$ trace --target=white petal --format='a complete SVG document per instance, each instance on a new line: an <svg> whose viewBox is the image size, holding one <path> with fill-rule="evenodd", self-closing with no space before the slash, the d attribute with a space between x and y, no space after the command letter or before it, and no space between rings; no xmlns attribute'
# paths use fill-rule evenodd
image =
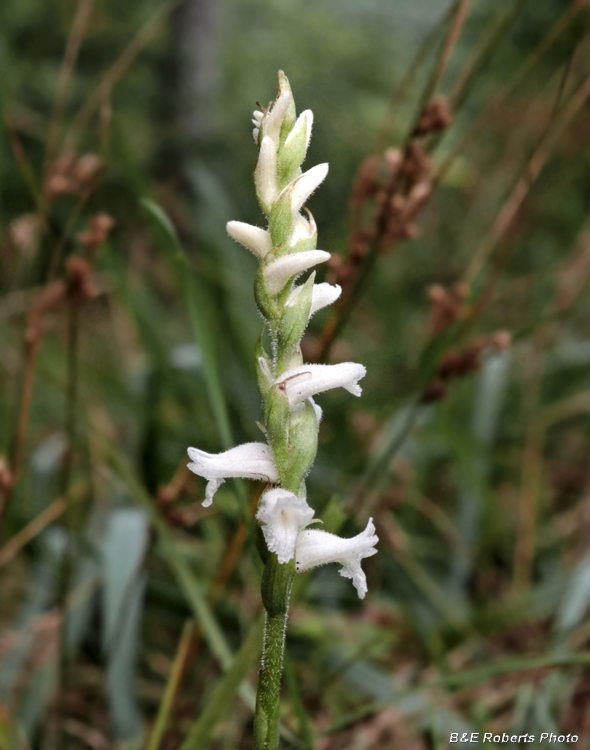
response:
<svg viewBox="0 0 590 750"><path fill-rule="evenodd" d="M280 95L274 103L270 112L267 113L262 122L263 131L265 137L270 137L278 147L280 131L291 97L290 91L286 90Z"/></svg>
<svg viewBox="0 0 590 750"><path fill-rule="evenodd" d="M317 233L317 226L310 212L309 212L309 220L297 212L293 218L293 223L288 243L289 247L295 247L299 241L310 238Z"/></svg>
<svg viewBox="0 0 590 750"><path fill-rule="evenodd" d="M255 127L252 132L253 138L255 144L258 145L259 133L259 128L257 127Z"/></svg>
<svg viewBox="0 0 590 750"><path fill-rule="evenodd" d="M316 313L319 310L335 302L341 296L342 288L338 285L332 285L326 282L313 285L312 294L312 300L310 312L310 317Z"/></svg>
<svg viewBox="0 0 590 750"><path fill-rule="evenodd" d="M256 125L259 126L262 121L264 117L264 113L256 109L253 113L253 118L252 122Z"/></svg>
<svg viewBox="0 0 590 750"><path fill-rule="evenodd" d="M267 444L253 442L240 445L219 454L211 454L195 448L189 447L187 452L192 461L188 464L188 469L209 481L206 494L206 498L203 504L206 508L211 504L213 496L218 487L226 478L235 477L255 479L274 483L278 481L278 474L271 449Z"/></svg>
<svg viewBox="0 0 590 750"><path fill-rule="evenodd" d="M378 541L373 520L369 519L366 529L356 536L350 539L345 539L330 533L318 530L304 530L299 533L296 546L296 567L299 572L325 564L336 562L342 566L340 573L343 577L351 578L360 598L364 598L367 591L366 577L361 567L361 560L377 553L375 546Z"/></svg>
<svg viewBox="0 0 590 750"><path fill-rule="evenodd" d="M270 369L269 365L267 361L264 357L259 357L258 360L261 369L263 373L268 381L269 386L273 384L273 376Z"/></svg>
<svg viewBox="0 0 590 750"><path fill-rule="evenodd" d="M254 179L257 192L263 203L269 208L278 196L278 189L276 171L276 147L271 137L265 136L262 141L258 160L254 172Z"/></svg>
<svg viewBox="0 0 590 750"><path fill-rule="evenodd" d="M268 549L276 554L280 563L286 563L295 556L295 547L299 531L310 523L314 515L314 510L309 506L304 498L299 498L293 493L280 487L267 491L262 495L256 516L262 525L262 529Z"/></svg>
<svg viewBox="0 0 590 750"><path fill-rule="evenodd" d="M314 399L310 397L309 401L310 401L314 409L318 426L319 428L319 425L322 419L323 412L321 407L316 403Z"/></svg>
<svg viewBox="0 0 590 750"><path fill-rule="evenodd" d="M230 236L250 250L254 254L261 259L272 249L272 241L269 233L262 228L237 221L229 221L226 226L227 231Z"/></svg>
<svg viewBox="0 0 590 750"><path fill-rule="evenodd" d="M207 482L205 499L202 504L205 508L211 506L214 496L219 487L225 482L225 479L212 479Z"/></svg>
<svg viewBox="0 0 590 750"><path fill-rule="evenodd" d="M275 386L284 391L291 407L313 395L338 387L343 387L354 395L360 396L362 392L358 382L366 373L366 368L361 364L350 362L345 362L333 365L302 365L288 370L281 374L275 381Z"/></svg>
<svg viewBox="0 0 590 750"><path fill-rule="evenodd" d="M312 250L285 255L269 263L264 269L264 275L267 291L273 296L279 293L291 277L304 271L322 262L326 261L330 258L330 254L324 251L318 250Z"/></svg>
<svg viewBox="0 0 590 750"><path fill-rule="evenodd" d="M291 208L294 213L299 211L310 196L326 177L329 167L328 163L324 163L315 166L303 174L286 188L291 190Z"/></svg>
<svg viewBox="0 0 590 750"><path fill-rule="evenodd" d="M339 285L331 285L327 283L321 283L313 285L312 292L312 298L309 318L319 310L333 303L340 295L342 290ZM286 306L291 307L295 305L303 288L303 284L295 287L287 299Z"/></svg>

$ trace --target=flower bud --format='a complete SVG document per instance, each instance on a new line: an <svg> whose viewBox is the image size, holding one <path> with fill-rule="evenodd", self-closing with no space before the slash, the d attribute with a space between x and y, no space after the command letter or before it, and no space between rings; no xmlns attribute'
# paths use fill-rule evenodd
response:
<svg viewBox="0 0 590 750"><path fill-rule="evenodd" d="M263 211L269 216L272 206L279 193L276 172L277 167L276 162L276 147L273 141L270 137L266 136L262 140L260 149L259 158L254 171L254 179L258 200Z"/></svg>

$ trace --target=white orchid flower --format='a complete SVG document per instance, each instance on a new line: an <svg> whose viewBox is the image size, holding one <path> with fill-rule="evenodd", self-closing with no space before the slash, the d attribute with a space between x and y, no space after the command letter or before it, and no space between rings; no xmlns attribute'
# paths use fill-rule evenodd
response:
<svg viewBox="0 0 590 750"><path fill-rule="evenodd" d="M320 250L309 250L285 255L271 262L264 267L264 279L268 293L274 296L280 292L290 278L320 263L327 261L330 257L330 253Z"/></svg>
<svg viewBox="0 0 590 750"><path fill-rule="evenodd" d="M229 221L226 226L226 230L231 237L251 251L258 259L263 259L272 248L272 241L269 232L259 227L238 221Z"/></svg>
<svg viewBox="0 0 590 750"><path fill-rule="evenodd" d="M338 387L343 387L355 396L360 396L362 392L358 382L366 373L366 368L361 364L350 362L345 362L333 365L320 365L308 364L289 369L283 373L275 380L274 385L285 394L292 409L298 403L316 394Z"/></svg>
<svg viewBox="0 0 590 750"><path fill-rule="evenodd" d="M262 529L268 549L277 554L279 563L286 563L295 557L295 547L300 530L310 523L314 515L314 510L309 506L304 498L299 498L293 493L282 488L274 488L263 493L256 516L262 525Z"/></svg>
<svg viewBox="0 0 590 750"><path fill-rule="evenodd" d="M346 539L324 531L314 529L301 531L297 538L295 559L297 571L304 571L322 565L336 562L342 566L339 572L344 577L352 579L360 599L364 598L367 592L366 576L361 567L361 560L377 553L375 546L378 540L372 518L370 518L364 531L352 538Z"/></svg>
<svg viewBox="0 0 590 750"><path fill-rule="evenodd" d="M297 214L311 195L323 181L328 174L329 166L326 162L313 167L304 173L287 186L283 192L290 192L290 198L291 208L293 215Z"/></svg>
<svg viewBox="0 0 590 750"><path fill-rule="evenodd" d="M303 240L307 240L317 234L317 225L310 211L306 208L308 219L299 213L295 215L293 219L291 231L288 242L288 246L292 248L296 247L299 242Z"/></svg>
<svg viewBox="0 0 590 750"><path fill-rule="evenodd" d="M273 455L269 446L263 443L252 442L237 446L219 454L211 454L192 447L188 447L188 454L191 460L187 467L194 473L208 480L206 491L206 497L202 504L205 508L211 505L214 494L226 478L246 478L276 483L279 478Z"/></svg>
<svg viewBox="0 0 590 750"><path fill-rule="evenodd" d="M313 285L312 292L312 297L309 318L311 318L316 312L333 303L341 296L342 288L338 285L332 285L325 282ZM286 303L286 307L291 307L295 305L303 288L303 284L294 288L287 299Z"/></svg>

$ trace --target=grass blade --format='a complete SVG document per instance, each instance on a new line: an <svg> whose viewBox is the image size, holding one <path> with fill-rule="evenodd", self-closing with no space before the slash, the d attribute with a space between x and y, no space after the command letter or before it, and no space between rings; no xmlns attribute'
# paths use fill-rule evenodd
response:
<svg viewBox="0 0 590 750"><path fill-rule="evenodd" d="M208 747L209 739L218 722L227 714L229 705L240 685L260 656L262 637L263 619L261 616L255 623L234 659L231 667L218 682L211 692L198 718L190 728L185 740L181 746L180 750L199 750Z"/></svg>

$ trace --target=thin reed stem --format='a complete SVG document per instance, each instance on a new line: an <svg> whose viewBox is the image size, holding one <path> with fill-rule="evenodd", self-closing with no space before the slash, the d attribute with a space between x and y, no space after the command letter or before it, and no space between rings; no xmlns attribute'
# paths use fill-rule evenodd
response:
<svg viewBox="0 0 590 750"><path fill-rule="evenodd" d="M76 116L65 140L66 144L69 148L75 149L81 134L95 114L109 97L113 87L128 69L135 59L156 34L163 20L182 0L169 0L155 10L154 12L125 48L121 54L109 68L104 75L101 81Z"/></svg>
<svg viewBox="0 0 590 750"><path fill-rule="evenodd" d="M590 95L590 74L579 87L556 117L554 122L536 148L511 193L497 217L491 229L482 242L473 257L464 274L462 279L465 284L470 285L479 273L500 240L507 232L545 164L551 155L554 147L565 129L580 110Z"/></svg>
<svg viewBox="0 0 590 750"><path fill-rule="evenodd" d="M480 133L482 125L499 105L506 100L541 58L553 45L580 11L588 7L586 1L582 0L572 4L554 24L539 44L522 64L511 76L509 81L486 105L457 144L439 167L433 179L434 184L440 184L459 155L463 153L476 134Z"/></svg>
<svg viewBox="0 0 590 750"><path fill-rule="evenodd" d="M387 189L380 214L377 220L375 237L372 241L360 272L353 281L351 290L342 296L326 322L321 334L318 350L313 360L321 362L326 360L336 339L348 321L353 310L361 296L365 285L371 274L374 265L381 251L381 244L385 231L388 207L399 186L399 177L395 177L391 182ZM472 0L459 0L453 7L450 28L442 43L431 75L422 93L415 117L405 139L403 150L405 154L414 137L415 128L424 107L430 100L442 78L471 8Z"/></svg>
<svg viewBox="0 0 590 750"><path fill-rule="evenodd" d="M75 16L71 28L58 80L57 89L52 116L50 122L47 138L43 172L46 174L50 164L57 153L59 136L62 125L69 87L74 69L94 4L94 0L79 0Z"/></svg>

